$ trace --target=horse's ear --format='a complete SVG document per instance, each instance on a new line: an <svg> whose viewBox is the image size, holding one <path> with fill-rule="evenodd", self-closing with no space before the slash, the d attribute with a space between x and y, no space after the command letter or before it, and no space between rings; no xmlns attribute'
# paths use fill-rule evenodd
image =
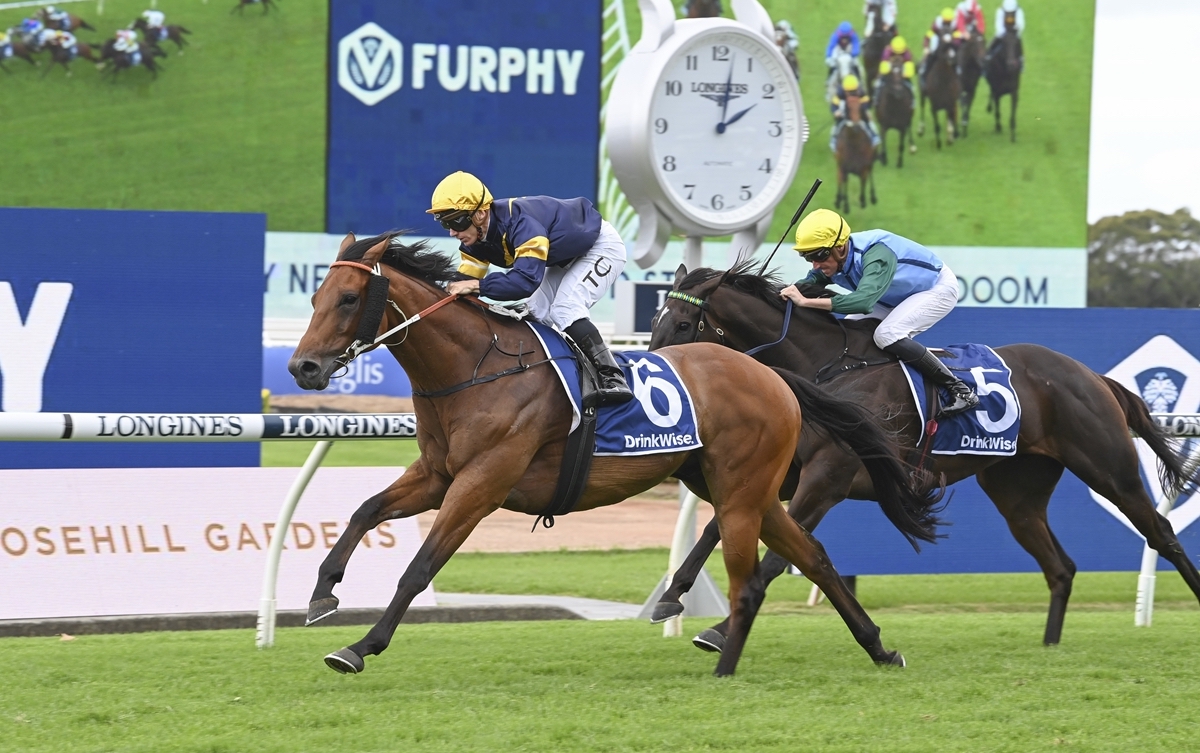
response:
<svg viewBox="0 0 1200 753"><path fill-rule="evenodd" d="M338 257L339 259L356 240L355 235L351 232L349 232L342 241L339 248Z"/></svg>
<svg viewBox="0 0 1200 753"><path fill-rule="evenodd" d="M375 266L380 260L391 241L391 236L385 236L383 239L369 249L362 257L361 263L368 266Z"/></svg>
<svg viewBox="0 0 1200 753"><path fill-rule="evenodd" d="M680 264L675 273L675 276L673 282L673 289L678 290L687 272L686 265Z"/></svg>

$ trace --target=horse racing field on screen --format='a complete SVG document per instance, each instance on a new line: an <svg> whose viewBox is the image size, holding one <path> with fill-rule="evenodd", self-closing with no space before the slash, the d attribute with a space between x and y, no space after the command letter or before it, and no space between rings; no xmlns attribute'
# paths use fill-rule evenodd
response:
<svg viewBox="0 0 1200 753"><path fill-rule="evenodd" d="M694 649L686 639L664 639L659 628L639 621L595 622L572 621L402 625L391 647L360 676L337 676L321 663L324 653L360 636L362 627L280 629L275 649L256 651L250 630L0 639L6 678L0 703L3 749L17 751L249 751L666 750L979 751L1188 749L1200 731L1193 709L1200 682L1192 664L1200 645L1195 607L1157 611L1152 629L1135 629L1129 611L1072 611L1063 645L1048 649L1040 644L1042 613L916 613L897 608L872 611L887 645L905 652L907 669L882 669L870 664L833 611L819 608L805 615L765 615L756 622L736 677L712 678L714 656ZM689 637L710 621L692 618L683 627Z"/></svg>

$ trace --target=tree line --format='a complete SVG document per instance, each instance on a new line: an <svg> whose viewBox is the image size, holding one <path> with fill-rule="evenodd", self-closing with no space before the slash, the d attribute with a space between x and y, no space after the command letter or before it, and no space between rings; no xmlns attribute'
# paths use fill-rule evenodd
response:
<svg viewBox="0 0 1200 753"><path fill-rule="evenodd" d="M1088 227L1088 305L1102 307L1191 308L1200 306L1200 221L1185 207L1171 214L1151 210L1137 211L1103 218Z"/></svg>

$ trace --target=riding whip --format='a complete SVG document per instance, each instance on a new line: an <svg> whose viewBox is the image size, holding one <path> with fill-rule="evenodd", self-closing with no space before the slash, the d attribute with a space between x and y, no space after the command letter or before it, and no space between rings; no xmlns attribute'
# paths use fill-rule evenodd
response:
<svg viewBox="0 0 1200 753"><path fill-rule="evenodd" d="M788 236L822 183L821 179L817 178L814 182L808 193L801 203L791 220L787 229L761 268L759 274L760 276L764 274L768 265L781 244Z"/></svg>

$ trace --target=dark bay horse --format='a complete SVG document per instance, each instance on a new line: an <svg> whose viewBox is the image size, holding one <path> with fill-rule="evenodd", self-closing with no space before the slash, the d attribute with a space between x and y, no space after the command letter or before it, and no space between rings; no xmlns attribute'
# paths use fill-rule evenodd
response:
<svg viewBox="0 0 1200 753"><path fill-rule="evenodd" d="M957 52L950 35L946 34L942 38L938 47L926 67L925 77L920 93L920 118L918 126L918 136L923 136L924 130L925 100L929 99L937 149L941 148L940 125L937 112L942 111L946 113L947 144L953 144L957 128L957 110L961 87L957 69Z"/></svg>
<svg viewBox="0 0 1200 753"><path fill-rule="evenodd" d="M1002 133L1000 106L1000 98L1006 95L1010 96L1010 140L1015 143L1016 129L1016 115L1018 102L1023 52L1021 41L1015 30L1015 18L1010 14L1006 14L1006 34L993 43L993 47L986 61L985 76L988 82L990 93L987 110L995 112L995 133Z"/></svg>
<svg viewBox="0 0 1200 753"><path fill-rule="evenodd" d="M169 24L162 28L150 27L144 18L137 18L134 23L134 27L140 31L145 39L149 41L153 35L153 45L157 48L159 42L166 39L176 43L179 54L183 54L183 49L188 43L183 35L192 33L182 25L173 25Z"/></svg>
<svg viewBox="0 0 1200 753"><path fill-rule="evenodd" d="M151 72L153 78L157 78L160 68L154 58L159 57L165 57L165 53L155 46L144 44L139 44L139 50L135 53L119 51L115 48L116 39L108 39L103 45L99 56L102 66L110 60L113 64L111 71L113 83L115 83L120 71L139 66L144 67Z"/></svg>
<svg viewBox="0 0 1200 753"><path fill-rule="evenodd" d="M968 133L970 111L972 106L979 80L983 73L986 50L986 45L983 35L978 32L972 23L970 27L970 34L960 50L960 59L959 63L961 84L960 107L961 136L965 138Z"/></svg>
<svg viewBox="0 0 1200 753"><path fill-rule="evenodd" d="M873 90L883 52L895 34L894 30L885 31L882 16L881 5L870 5L868 13L873 16L872 33L862 41L861 51L866 77L866 91Z"/></svg>
<svg viewBox="0 0 1200 753"><path fill-rule="evenodd" d="M440 285L458 277L455 262L418 243L407 247L394 233L358 241L348 235L322 285L313 296L314 316L288 365L300 388L321 390L352 357L404 321L420 323L390 337L389 350L406 371L413 387L420 456L392 486L362 504L321 566L307 616L309 625L335 612L338 604L332 588L342 580L350 555L365 533L384 521L438 509L436 521L404 575L385 614L361 641L326 656L326 664L340 673L361 673L365 657L384 652L411 600L421 592L482 519L500 507L535 515L543 514L553 498L571 418L571 407L544 350L528 324L486 312L476 300L447 297ZM777 499L791 469L801 424L801 404L808 420L849 441L875 469L870 472L926 507L907 523L912 535L930 541L937 521L929 510L930 486L914 489L904 466L890 449L890 439L859 406L826 398L799 377L785 376L727 348L702 343L661 351L689 387L703 449L630 457L595 457L578 510L614 504L674 476L715 507L729 580L732 615L727 648L716 668L717 675L733 674L753 615L745 611L744 586L757 571L757 543L760 538L824 587L857 640L878 664L903 664L903 658L882 648L877 629L842 582L818 543L786 516ZM637 377L633 389L645 405L651 388Z"/></svg>
<svg viewBox="0 0 1200 753"><path fill-rule="evenodd" d="M277 0L238 0L238 4L231 10L231 14L235 12L243 15L245 7L256 4L261 4L263 7L263 16L269 12L270 8L274 6Z"/></svg>
<svg viewBox="0 0 1200 753"><path fill-rule="evenodd" d="M686 18L695 18L720 17L722 12L722 5L721 0L689 0L686 4Z"/></svg>
<svg viewBox="0 0 1200 753"><path fill-rule="evenodd" d="M1192 592L1200 599L1200 574L1186 555L1167 519L1158 513L1141 480L1138 457L1130 431L1143 438L1159 459L1163 486L1171 496L1197 475L1150 417L1144 402L1117 382L1097 374L1071 358L1038 345L1024 344L996 348L1012 371L1012 384L1023 407L1016 455L1007 457L931 455L933 469L951 483L973 476L1004 517L1016 541L1039 563L1051 594L1044 644L1059 644L1076 567L1049 527L1046 507L1065 468L1070 470L1091 488L1115 504L1154 549L1176 567ZM785 340L754 354L756 359L818 381L840 373L846 356L872 365L847 371L825 383L830 392L875 407L885 425L896 432L904 452L912 452L921 428L900 366L872 343L873 320L845 321L842 325L829 313L796 307ZM777 279L751 274L749 261L729 271L678 269L673 288L687 294L687 300L669 297L654 319L650 349L687 342L716 341L741 352L780 339L785 315ZM873 499L875 494L855 459L830 442L829 437L805 427L798 450L802 470L788 513L811 532L831 508L846 498ZM707 528L654 611L658 620L681 613L680 595L688 590L716 542L715 531ZM761 603L767 583L787 566L769 553L762 565L762 578L754 580L751 612ZM698 646L719 651L726 628L722 623L696 637Z"/></svg>
<svg viewBox="0 0 1200 753"><path fill-rule="evenodd" d="M11 56L22 59L32 65L36 66L40 63L33 56L37 51L29 45L22 41L16 38L16 35L10 35L9 45L11 49ZM0 67L3 67L3 56L0 56ZM9 69L3 68L7 71Z"/></svg>
<svg viewBox="0 0 1200 753"><path fill-rule="evenodd" d="M860 181L860 206L866 208L866 187L870 184L870 204L877 203L873 177L873 166L875 159L875 148L861 116L861 98L855 95L847 95L845 104L846 108L846 122L838 133L835 144L835 151L838 168L838 186L835 207L850 214L850 202L848 198L848 175L857 175Z"/></svg>
<svg viewBox="0 0 1200 753"><path fill-rule="evenodd" d="M915 154L916 148L911 131L914 103L913 91L904 81L901 68L897 67L882 78L877 93L876 112L881 138L880 161L885 167L888 163L887 136L889 130L897 130L899 134L897 168L903 168L906 137L911 151Z"/></svg>

